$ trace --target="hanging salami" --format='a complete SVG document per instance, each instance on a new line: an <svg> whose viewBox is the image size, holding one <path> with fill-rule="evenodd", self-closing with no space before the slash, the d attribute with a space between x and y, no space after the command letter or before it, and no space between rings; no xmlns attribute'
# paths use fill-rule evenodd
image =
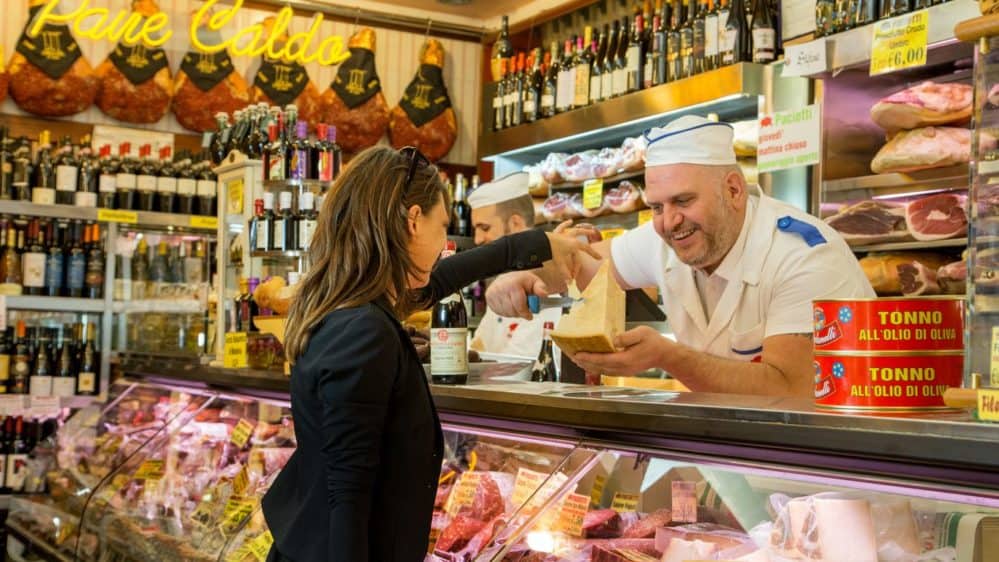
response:
<svg viewBox="0 0 999 562"><path fill-rule="evenodd" d="M186 53L174 81L174 95L172 109L179 123L184 127L192 131L203 132L214 130L217 125L214 115L220 112L231 114L249 104L250 96L248 84L242 76L236 72L230 54L225 50L211 54L202 52L193 47ZM206 45L220 44L222 40L220 32L208 29L203 23L197 31L200 42Z"/></svg>
<svg viewBox="0 0 999 562"><path fill-rule="evenodd" d="M163 118L169 108L173 91L173 83L166 52L161 48L153 48L141 42L130 45L122 40L96 70L101 82L96 104L107 115L124 122L138 124L154 123ZM161 11L154 0L132 0L132 11L145 19Z"/></svg>
<svg viewBox="0 0 999 562"><path fill-rule="evenodd" d="M436 161L444 157L454 145L457 134L456 117L443 78L444 52L443 47L439 41L429 38L421 50L419 70L406 89L400 103L391 111L389 132L392 145L397 149L406 146L415 146L431 160Z"/></svg>
<svg viewBox="0 0 999 562"><path fill-rule="evenodd" d="M282 107L292 104L297 105L299 121L308 122L313 128L318 121L320 113L320 97L318 88L310 78L304 66L296 62L272 59L264 55L261 59L259 68L255 74L251 91L251 99L253 103L263 102ZM275 19L272 15L264 20L265 34L269 34L273 27ZM287 35L282 35L275 46L280 49L288 39Z"/></svg>
<svg viewBox="0 0 999 562"><path fill-rule="evenodd" d="M350 57L340 65L336 77L322 96L322 118L337 127L337 141L345 152L352 154L376 144L383 137L389 122L389 109L382 92L380 81L375 66L375 31L370 28L362 28L351 37L348 43Z"/></svg>
<svg viewBox="0 0 999 562"><path fill-rule="evenodd" d="M29 0L29 16L8 67L10 82L10 94L19 107L27 112L46 117L56 117L72 115L88 108L94 101L98 87L98 80L90 64L82 55L80 48L67 25L46 23L35 37L29 37L27 32L47 0Z"/></svg>

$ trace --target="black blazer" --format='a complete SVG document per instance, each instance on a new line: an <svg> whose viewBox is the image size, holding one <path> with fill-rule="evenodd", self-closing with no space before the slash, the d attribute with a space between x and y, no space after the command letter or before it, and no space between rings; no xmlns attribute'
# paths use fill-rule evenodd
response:
<svg viewBox="0 0 999 562"><path fill-rule="evenodd" d="M408 336L385 302L377 302L332 312L314 329L307 348L291 371L291 402L298 448L263 499L263 511L280 555L297 562L422 561L426 552L443 450L441 428L422 366ZM439 262L421 296L431 303L477 280L508 270L535 268L552 256L544 233L529 230Z"/></svg>

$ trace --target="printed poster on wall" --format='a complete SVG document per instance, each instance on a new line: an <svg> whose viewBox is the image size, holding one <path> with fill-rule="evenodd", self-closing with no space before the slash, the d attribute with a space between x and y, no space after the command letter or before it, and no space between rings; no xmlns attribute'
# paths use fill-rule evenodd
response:
<svg viewBox="0 0 999 562"><path fill-rule="evenodd" d="M820 160L821 118L819 105L811 105L800 109L778 112L761 116L759 123L759 136L757 166L760 173L769 172L817 164Z"/></svg>

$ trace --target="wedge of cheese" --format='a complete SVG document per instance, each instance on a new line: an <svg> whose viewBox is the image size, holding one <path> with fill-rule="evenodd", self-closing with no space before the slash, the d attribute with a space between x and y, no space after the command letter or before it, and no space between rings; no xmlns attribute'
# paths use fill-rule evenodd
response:
<svg viewBox="0 0 999 562"><path fill-rule="evenodd" d="M613 341L618 334L624 331L625 323L625 294L613 277L610 260L606 260L582 294L582 301L574 304L569 313L561 319L556 330L552 331L552 339L563 351L572 354L580 351L593 352L615 352Z"/></svg>

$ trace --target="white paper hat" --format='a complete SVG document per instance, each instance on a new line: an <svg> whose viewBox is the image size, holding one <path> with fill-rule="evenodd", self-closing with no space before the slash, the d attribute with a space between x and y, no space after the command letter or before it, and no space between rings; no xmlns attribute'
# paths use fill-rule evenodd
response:
<svg viewBox="0 0 999 562"><path fill-rule="evenodd" d="M662 127L653 128L645 131L644 136L647 142L646 167L674 164L723 165L736 165L736 157L733 147L733 129L731 125L706 119L698 116L688 115L677 119Z"/></svg>
<svg viewBox="0 0 999 562"><path fill-rule="evenodd" d="M467 196L467 202L472 209L476 209L505 202L529 194L529 174L525 172L514 172L489 182L481 184Z"/></svg>

